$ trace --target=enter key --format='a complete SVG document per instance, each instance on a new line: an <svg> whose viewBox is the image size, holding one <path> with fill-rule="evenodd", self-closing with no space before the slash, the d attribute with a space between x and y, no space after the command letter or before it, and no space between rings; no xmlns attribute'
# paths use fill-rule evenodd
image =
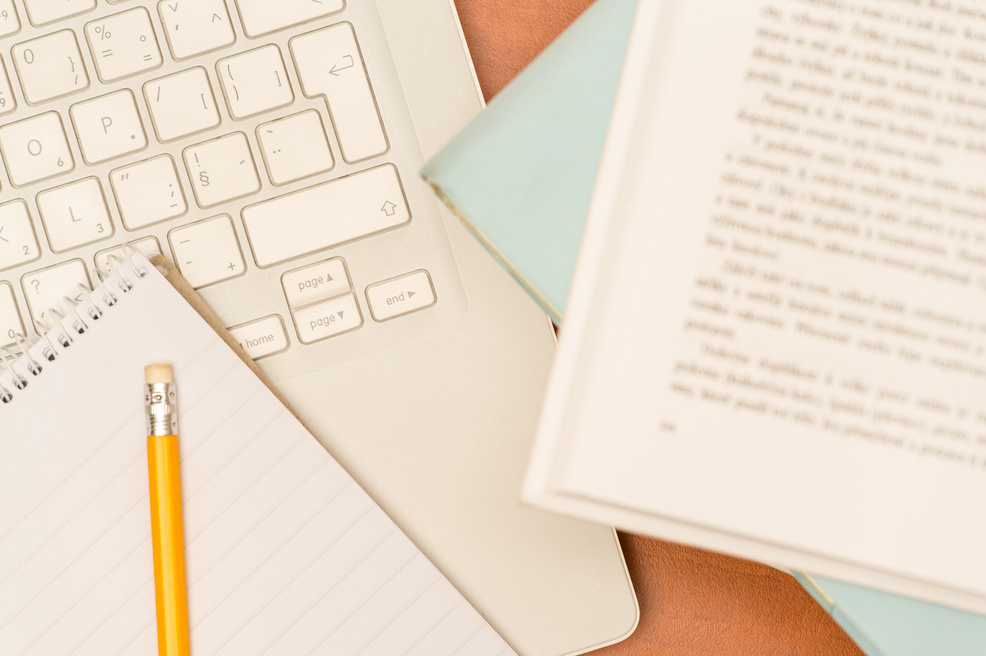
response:
<svg viewBox="0 0 986 656"><path fill-rule="evenodd" d="M371 315L377 323L433 306L437 299L430 275L427 271L420 270L369 286L365 291Z"/></svg>
<svg viewBox="0 0 986 656"><path fill-rule="evenodd" d="M335 128L344 160L351 164L386 152L389 147L377 106L352 26L346 22L291 39L290 47L305 96L309 98L324 97Z"/></svg>

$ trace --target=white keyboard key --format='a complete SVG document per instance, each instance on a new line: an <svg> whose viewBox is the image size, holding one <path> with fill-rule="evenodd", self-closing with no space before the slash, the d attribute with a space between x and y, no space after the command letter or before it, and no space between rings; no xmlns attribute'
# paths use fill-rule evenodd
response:
<svg viewBox="0 0 986 656"><path fill-rule="evenodd" d="M110 179L121 215L124 226L129 230L136 230L157 223L184 215L188 209L175 164L169 155L162 155L155 158L117 169L111 172Z"/></svg>
<svg viewBox="0 0 986 656"><path fill-rule="evenodd" d="M16 345L16 335L27 335L15 300L13 288L9 283L0 282L0 346L8 348Z"/></svg>
<svg viewBox="0 0 986 656"><path fill-rule="evenodd" d="M30 20L32 24L39 26L84 13L95 9L97 4L96 0L25 0L25 6Z"/></svg>
<svg viewBox="0 0 986 656"><path fill-rule="evenodd" d="M22 276L21 282L28 308L36 326L39 321L52 328L56 319L49 310L54 309L64 316L71 313L71 307L63 300L66 296L77 302L81 302L83 295L79 285L92 289L86 267L83 261L76 259Z"/></svg>
<svg viewBox="0 0 986 656"><path fill-rule="evenodd" d="M20 21L13 0L0 0L0 37L8 36L17 33L21 27Z"/></svg>
<svg viewBox="0 0 986 656"><path fill-rule="evenodd" d="M103 250L97 253L94 258L94 263L97 268L105 273L112 273L118 264L114 258L121 262L127 260L127 254L124 246L117 246ZM156 237L151 236L127 243L129 246L136 250L149 259L153 256L162 253L160 243Z"/></svg>
<svg viewBox="0 0 986 656"><path fill-rule="evenodd" d="M6 67L2 59L0 59L0 115L6 114L16 109L17 104L13 94Z"/></svg>
<svg viewBox="0 0 986 656"><path fill-rule="evenodd" d="M258 126L257 131L258 142L271 180L275 185L283 185L331 170L335 164L320 115L317 110L309 110L304 112Z"/></svg>
<svg viewBox="0 0 986 656"><path fill-rule="evenodd" d="M233 337L252 359L257 359L286 350L289 344L285 327L283 321L280 316L275 315L227 329Z"/></svg>
<svg viewBox="0 0 986 656"><path fill-rule="evenodd" d="M246 137L241 131L217 139L186 148L183 155L196 199L199 205L204 208L256 193L261 187L254 160Z"/></svg>
<svg viewBox="0 0 986 656"><path fill-rule="evenodd" d="M11 51L15 65L27 102L34 105L86 89L89 85L89 79L75 35L71 30L65 30L14 45Z"/></svg>
<svg viewBox="0 0 986 656"><path fill-rule="evenodd" d="M228 215L222 215L173 230L168 235L174 256L174 260L183 275L193 288L198 288L242 275L245 271L245 264L231 219Z"/></svg>
<svg viewBox="0 0 986 656"><path fill-rule="evenodd" d="M144 86L144 93L158 139L163 142L170 141L215 127L220 124L220 118L206 71L199 66L176 74L148 82Z"/></svg>
<svg viewBox="0 0 986 656"><path fill-rule="evenodd" d="M112 237L114 231L102 190L101 184L97 178L93 177L39 193L37 199L41 216L52 250L57 253L65 251Z"/></svg>
<svg viewBox="0 0 986 656"><path fill-rule="evenodd" d="M346 266L343 260L339 258L335 258L283 274L282 282L289 308L299 308L346 293L352 289Z"/></svg>
<svg viewBox="0 0 986 656"><path fill-rule="evenodd" d="M149 14L146 9L139 7L134 9L92 21L85 26L85 32L98 75L103 82L110 82L159 67L163 61Z"/></svg>
<svg viewBox="0 0 986 656"><path fill-rule="evenodd" d="M142 150L148 143L133 94L130 90L124 89L101 97L71 106L70 113L81 147L84 160L91 165L124 155Z"/></svg>
<svg viewBox="0 0 986 656"><path fill-rule="evenodd" d="M345 6L344 0L236 0L245 33L251 37L259 36L341 11Z"/></svg>
<svg viewBox="0 0 986 656"><path fill-rule="evenodd" d="M223 0L161 0L158 4L158 9L173 56L177 60L182 60L229 46L236 41L227 9Z"/></svg>
<svg viewBox="0 0 986 656"><path fill-rule="evenodd" d="M396 169L388 164L244 208L242 215L258 266L265 267L355 239L403 225L410 220L410 213Z"/></svg>
<svg viewBox="0 0 986 656"><path fill-rule="evenodd" d="M294 97L279 48L272 44L251 51L221 60L217 64L217 70L231 116L237 119L243 119L291 104Z"/></svg>
<svg viewBox="0 0 986 656"><path fill-rule="evenodd" d="M329 300L297 310L293 314L300 342L308 344L360 328L363 322L356 300L355 294L347 294Z"/></svg>
<svg viewBox="0 0 986 656"><path fill-rule="evenodd" d="M305 95L310 98L325 96L340 144L343 159L348 162L355 162L386 152L389 146L352 27L347 22L291 39L290 46Z"/></svg>
<svg viewBox="0 0 986 656"><path fill-rule="evenodd" d="M74 169L74 162L60 117L56 112L49 112L20 122L0 127L0 145L11 183L15 186L21 186L69 172Z"/></svg>
<svg viewBox="0 0 986 656"><path fill-rule="evenodd" d="M27 205L23 200L16 200L0 205L0 270L8 269L39 258L41 254Z"/></svg>
<svg viewBox="0 0 986 656"><path fill-rule="evenodd" d="M434 306L437 300L431 278L427 271L422 270L369 286L365 291L371 315L375 321L381 322Z"/></svg>

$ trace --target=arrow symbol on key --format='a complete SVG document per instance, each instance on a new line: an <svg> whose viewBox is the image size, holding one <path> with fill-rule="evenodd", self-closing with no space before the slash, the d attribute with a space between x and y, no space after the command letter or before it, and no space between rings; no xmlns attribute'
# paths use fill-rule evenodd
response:
<svg viewBox="0 0 986 656"><path fill-rule="evenodd" d="M329 72L333 75L338 76L340 75L337 71L345 70L354 67L354 61L353 57L349 55L345 55L344 59L348 60L348 64L344 66L339 66L333 65Z"/></svg>
<svg viewBox="0 0 986 656"><path fill-rule="evenodd" d="M386 201L382 207L380 211L384 212L387 217L395 215L397 205L392 202Z"/></svg>
<svg viewBox="0 0 986 656"><path fill-rule="evenodd" d="M9 240L4 237L3 237L2 233L5 228L5 226L0 226L0 239L4 242L9 243Z"/></svg>

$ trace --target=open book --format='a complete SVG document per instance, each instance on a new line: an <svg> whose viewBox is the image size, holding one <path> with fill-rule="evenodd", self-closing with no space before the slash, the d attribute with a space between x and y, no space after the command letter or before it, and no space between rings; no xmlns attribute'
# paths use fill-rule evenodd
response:
<svg viewBox="0 0 986 656"><path fill-rule="evenodd" d="M643 532L986 614L986 249L986 12L973 3L874 2L866 0L642 0L567 312L559 354L524 495L538 505Z"/></svg>

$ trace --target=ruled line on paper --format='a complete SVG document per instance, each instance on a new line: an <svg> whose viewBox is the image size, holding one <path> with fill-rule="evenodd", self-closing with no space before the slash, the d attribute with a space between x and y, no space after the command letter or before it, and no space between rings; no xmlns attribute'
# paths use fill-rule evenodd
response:
<svg viewBox="0 0 986 656"><path fill-rule="evenodd" d="M443 582L443 578L435 572L436 578L425 588L420 591L414 598L410 600L397 612L393 616L384 626L379 628L375 635L370 636L365 640L363 645L359 647L354 656L359 656L377 640L382 636L402 618L408 610L414 606L424 597L437 586ZM324 640L319 646L325 642Z"/></svg>
<svg viewBox="0 0 986 656"><path fill-rule="evenodd" d="M484 624L470 639L457 650L456 650L452 656L502 656L511 652L510 648L492 629L488 624ZM489 650L482 652L476 650L484 647L493 647L497 651ZM487 644L482 643L485 640Z"/></svg>
<svg viewBox="0 0 986 656"><path fill-rule="evenodd" d="M423 634L415 640L412 644L407 646L405 653L409 653L416 647L431 636L434 632L446 622L452 614L456 612L466 602L460 596L456 603L446 612ZM444 583L448 585L447 580L441 578L435 584ZM361 655L366 648L360 651Z"/></svg>
<svg viewBox="0 0 986 656"><path fill-rule="evenodd" d="M439 573L419 552L412 563L396 574L392 579L373 593L372 597L364 601L358 611L352 615L346 625L338 627L320 643L319 652L344 655L354 654L365 647L372 639L384 634L387 625L395 618L410 610L421 594L431 588L435 582L441 578Z"/></svg>
<svg viewBox="0 0 986 656"><path fill-rule="evenodd" d="M73 517L82 513L104 492L124 475L143 454L139 452L119 470L80 507L72 513ZM52 525L52 532L32 549L32 556L45 546L65 528L66 524ZM0 580L0 588L30 560L30 559L21 562L12 570ZM45 498L46 501L52 498L55 492L60 490L69 479L64 479L57 489L53 489ZM12 530L0 540L0 546L8 536L12 535ZM43 503L37 505L32 512L37 512ZM119 434L112 437L107 442L115 441ZM17 523L19 524L29 517L25 517Z"/></svg>
<svg viewBox="0 0 986 656"><path fill-rule="evenodd" d="M200 581L234 549L249 536L260 527L263 522L282 509L282 504L318 474L326 467L325 463L311 472L308 476L287 492L282 497L270 510L260 517L240 535L239 539L225 551L217 556L214 562L193 580L189 583L189 590ZM347 481L332 497L325 505L329 505L351 485ZM196 543L192 542L187 547L187 551L196 551Z"/></svg>
<svg viewBox="0 0 986 656"><path fill-rule="evenodd" d="M146 629L146 624L144 627L134 633L133 637L118 650L113 656L118 656L123 653L137 640L145 633Z"/></svg>
<svg viewBox="0 0 986 656"><path fill-rule="evenodd" d="M24 654L40 640L66 616L79 606L79 604L101 584L104 579L100 579L87 589L80 598L50 623L44 630L39 633L37 637L19 653ZM121 560L126 560L149 541L145 540L133 547ZM138 590L133 594L137 594Z"/></svg>
<svg viewBox="0 0 986 656"><path fill-rule="evenodd" d="M112 523L78 554L67 563L30 598L21 604L16 612L0 626L0 634L15 620L28 610L34 602L59 581L61 577L71 570L73 565L90 553L94 546L101 540L104 535L115 528L146 498L146 496L135 502L115 519ZM34 560L34 556L24 563Z"/></svg>
<svg viewBox="0 0 986 656"><path fill-rule="evenodd" d="M377 596L381 590L402 573L413 563L421 557L421 553L412 553L408 559L398 570L394 572L378 587L366 598L361 602L346 616L317 645L307 652L304 656L308 656L330 639L341 629L347 625L348 621Z"/></svg>
<svg viewBox="0 0 986 656"><path fill-rule="evenodd" d="M205 438L195 444L181 455L180 462L183 463L212 439L219 432L219 428L223 427L232 419L242 414L244 409L253 403L257 397L261 395L266 389L259 385L256 386L252 395L246 398L242 399L238 405L227 412L222 421L218 423L217 427L208 431ZM236 371L234 367L224 376L220 384L227 378L232 376ZM191 408L188 412L182 412L183 417L189 415L195 412L195 408Z"/></svg>
<svg viewBox="0 0 986 656"><path fill-rule="evenodd" d="M112 612L107 614L103 621L98 623L88 634L83 637L72 651L67 654L67 656L71 656L74 654L87 643L89 639L93 636L108 622L114 617L117 611L115 610ZM121 606L125 606L132 602L141 592L144 586L138 586L135 590L124 602Z"/></svg>
<svg viewBox="0 0 986 656"><path fill-rule="evenodd" d="M141 412L135 412L120 428L104 441L95 447L80 465L78 469L73 470L71 474L54 487L36 504L31 508L8 529L0 538L0 545L27 519L35 516L40 508L74 478L84 475L79 471L83 468L105 448L127 431L127 425ZM109 481L107 486L113 482ZM4 582L0 581L0 586Z"/></svg>
<svg viewBox="0 0 986 656"><path fill-rule="evenodd" d="M243 630L252 627L252 622L265 613L277 602L281 600L288 590L305 575L310 573L313 568L334 548L336 544L348 538L363 522L377 520L381 515L377 506L372 505L365 514L346 531L339 536L333 543L313 556L310 562L292 578L284 584L280 590L269 598L253 615L248 618L216 648L216 652L220 651L232 640L240 636ZM373 544L363 544L364 550L362 556L349 568L339 573L335 580L328 584L329 591L335 588L374 554L398 530L391 524L386 531ZM290 624L279 634L275 635L264 650L274 644L290 631L301 618L299 617L295 622Z"/></svg>
<svg viewBox="0 0 986 656"><path fill-rule="evenodd" d="M24 612L61 577L65 572L69 571L73 564L90 552L92 545L88 549L79 555L73 562L68 564L61 572L40 591L33 597L24 604L15 616L2 626L0 626L1 631ZM27 651L64 617L74 609L90 593L101 583L102 579L100 579L87 589L78 600L68 608L63 611L58 617L44 629L39 632L36 638L29 643L20 653L22 654ZM145 540L134 546L121 558L121 562L135 552L149 540Z"/></svg>
<svg viewBox="0 0 986 656"><path fill-rule="evenodd" d="M183 503L188 503L217 476L234 462L235 456L228 459L207 478L201 481L195 480L191 481L192 485L183 488ZM273 417L250 437L247 441L240 445L240 452L245 451L259 438L266 435L266 431L284 416L279 414ZM256 394L249 399L240 407L230 413L230 418L241 412L243 407L252 402L262 391L258 389ZM180 460L183 464L194 455L197 448ZM216 433L213 433L200 442L199 447L205 444ZM301 440L299 436L294 444ZM186 490L189 494L186 498L185 494Z"/></svg>
<svg viewBox="0 0 986 656"><path fill-rule="evenodd" d="M472 634L461 643L457 646L451 654L453 656L459 656L465 646L471 643L486 627L481 623Z"/></svg>
<svg viewBox="0 0 986 656"><path fill-rule="evenodd" d="M275 645L291 632L294 627L304 619L313 608L335 590L358 569L381 549L398 531L394 525L392 530L381 540L340 577L336 580L332 586L321 595L308 607L307 612L298 614L297 618L263 648L260 653L265 654ZM415 558L413 553L402 566L401 570ZM345 622L344 618L340 625Z"/></svg>
<svg viewBox="0 0 986 656"><path fill-rule="evenodd" d="M279 457L270 461L270 466L258 475L258 481L270 473L288 458L293 452L300 441L300 439L290 445ZM237 500L235 498L211 520L193 534L185 533L189 536L186 540L191 543L212 526ZM307 478L298 483L300 487L307 479ZM191 505L192 499L189 499L188 504Z"/></svg>
<svg viewBox="0 0 986 656"><path fill-rule="evenodd" d="M306 520L304 524L277 546L275 550L262 561L266 562L297 534L310 524L317 519L321 512L330 507L353 483L348 482L337 491ZM277 511L282 509L280 505L266 515L262 519L258 520L254 526L250 528L240 541L235 544L230 551L240 544L247 537L260 527L264 520L271 516ZM228 551L207 569L194 581L189 585L189 591L201 580L207 576L212 570L216 566L222 562L222 558L230 552ZM309 479L322 471L322 468L318 468L309 478ZM259 567L248 574L247 579L260 568ZM292 494L302 486L300 485L291 492Z"/></svg>
<svg viewBox="0 0 986 656"><path fill-rule="evenodd" d="M306 572L311 568L312 564L331 550L358 524L374 510L374 505L370 504L358 517L335 536L322 550L315 554L308 564L292 577L284 583L280 590L269 598L258 610L248 617L244 618L240 626L233 630L223 643L219 645L220 649L238 634L240 630L258 616L286 590ZM219 607L211 611L193 625L193 629L207 620ZM230 594L241 588L249 581L245 580ZM389 534L381 539L381 544L389 535ZM271 560L267 559L265 564Z"/></svg>

